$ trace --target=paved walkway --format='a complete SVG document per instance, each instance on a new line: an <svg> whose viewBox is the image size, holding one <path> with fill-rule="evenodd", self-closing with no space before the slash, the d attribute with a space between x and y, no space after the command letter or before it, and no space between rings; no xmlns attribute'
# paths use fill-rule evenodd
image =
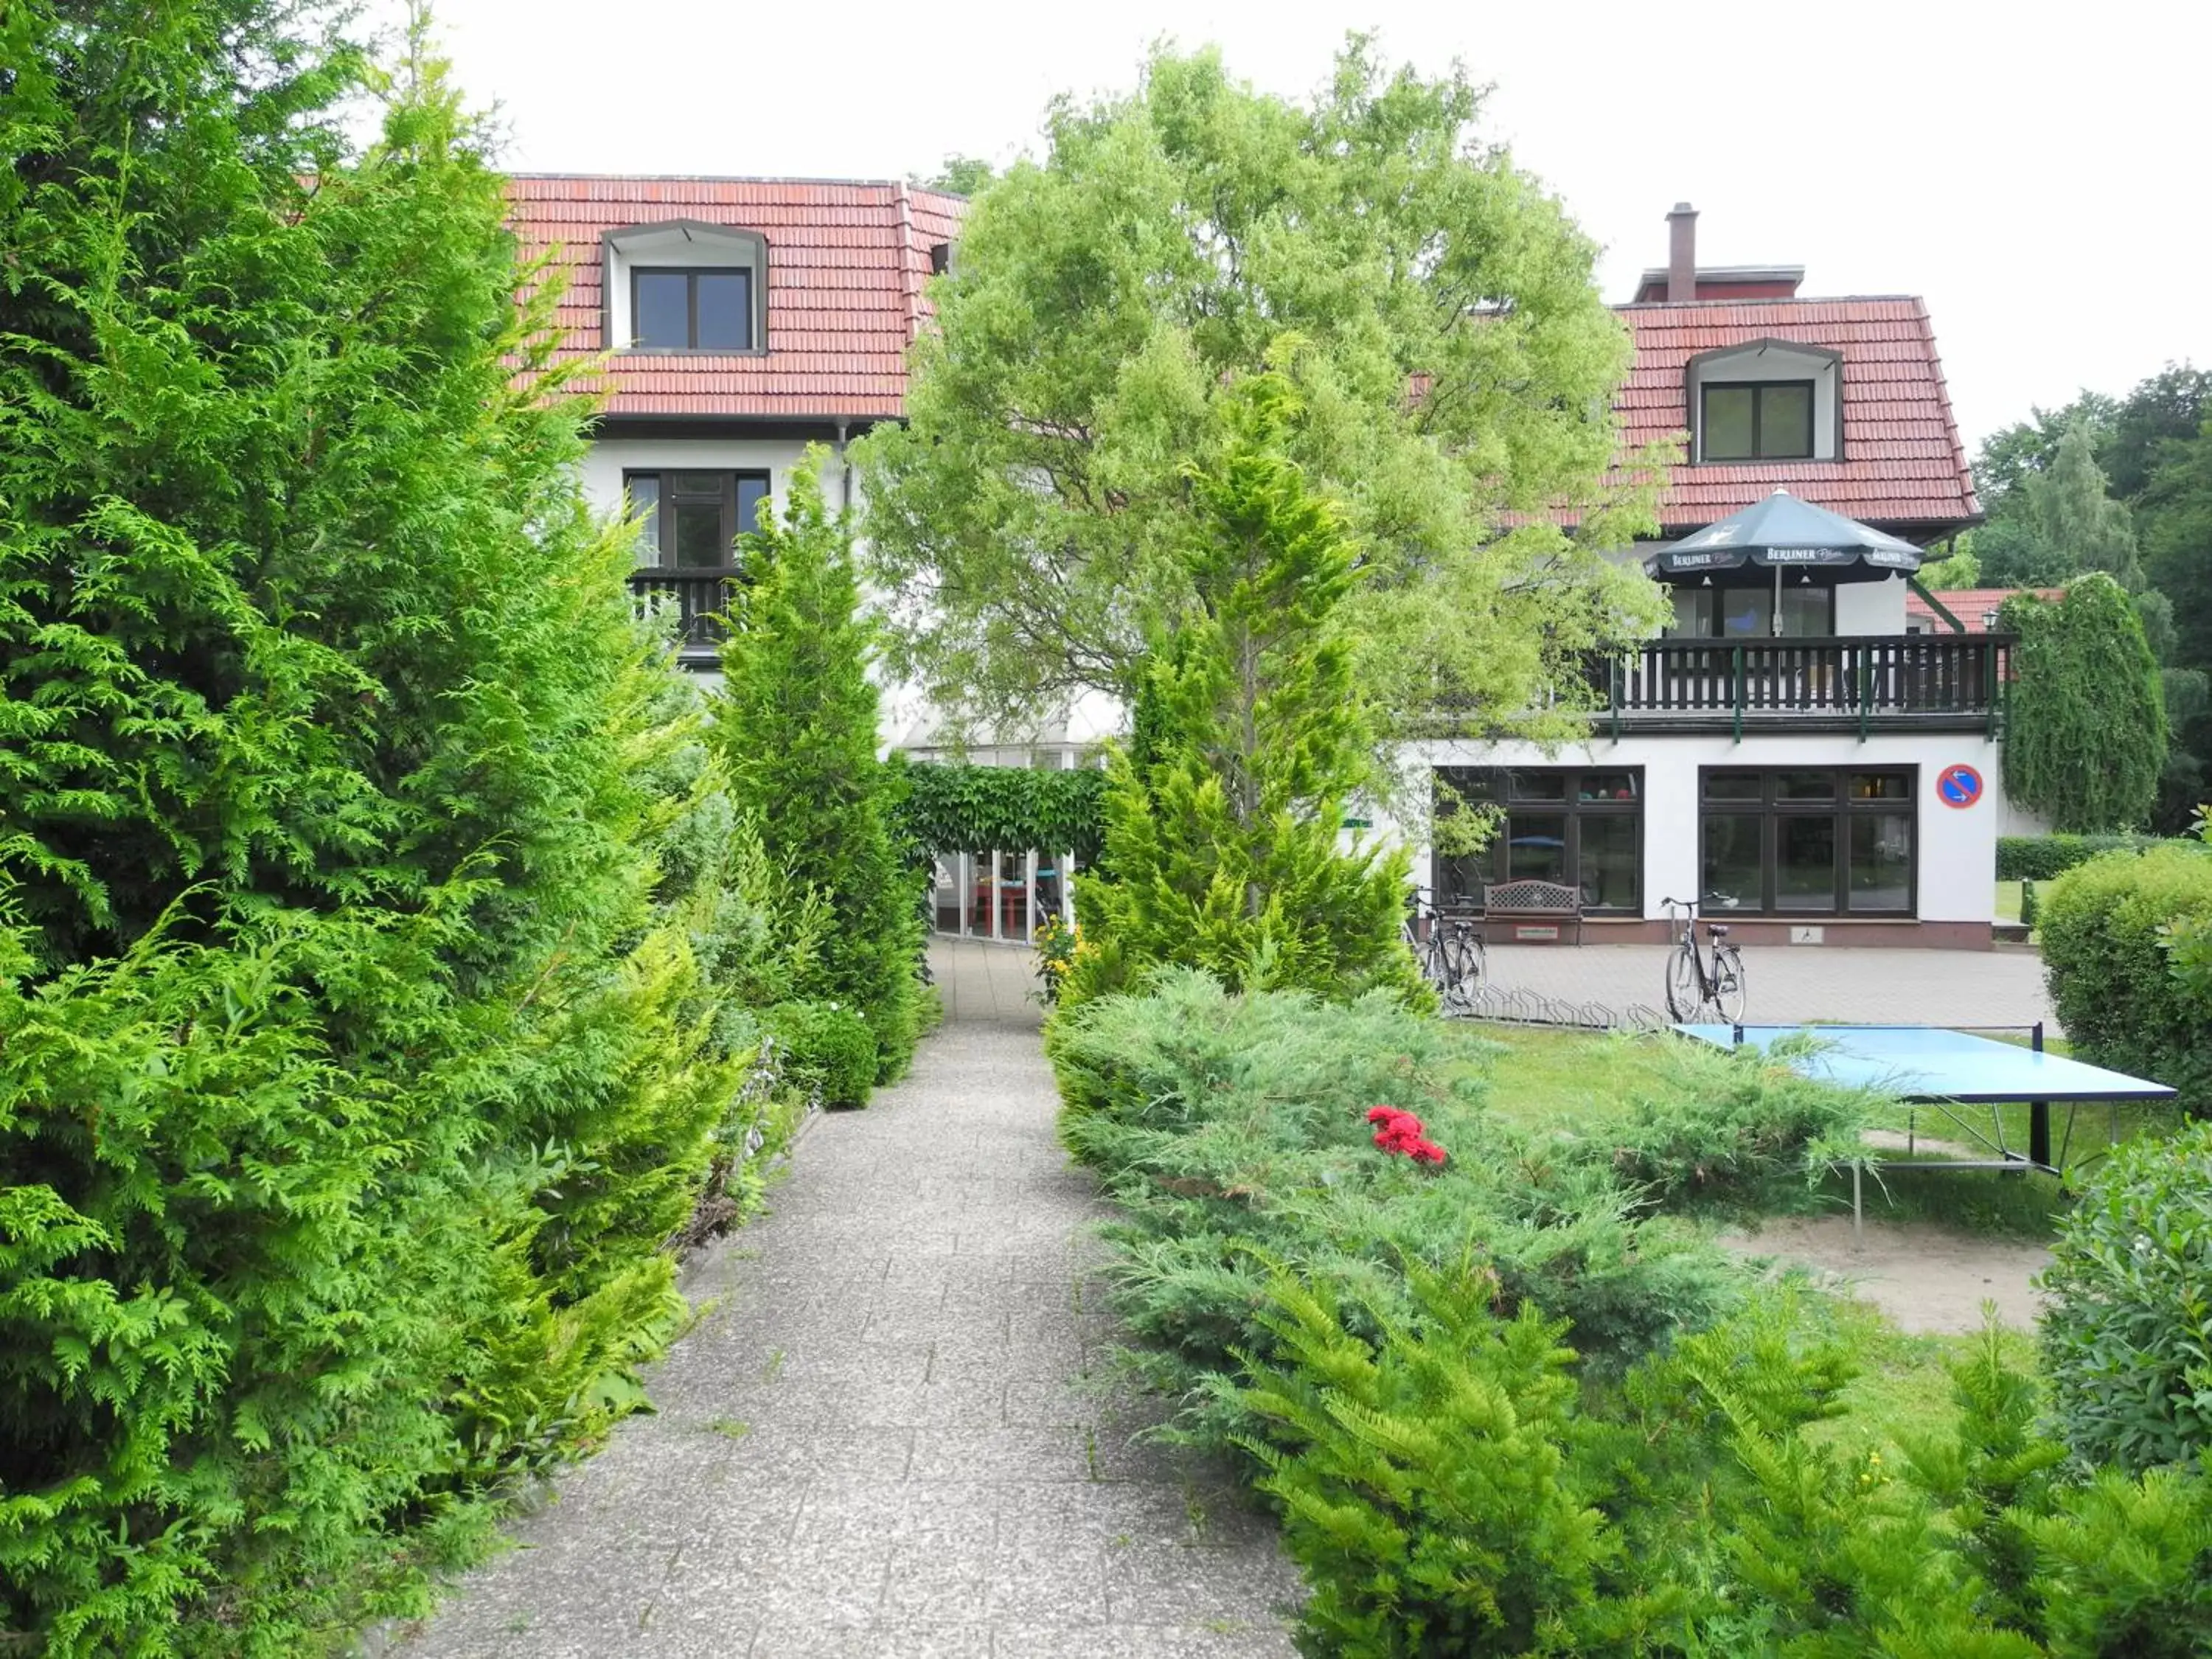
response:
<svg viewBox="0 0 2212 1659"><path fill-rule="evenodd" d="M2044 1019L2056 1033L2039 954L2023 946L1987 951L1865 947L1744 946L1748 1019L1757 1023L1830 1022L1947 1024L1955 1026L2024 1025ZM1642 945L1569 946L1495 945L1488 952L1489 977L1498 986L1574 1003L1595 1002L1619 1011L1641 1006L1664 1012L1664 968L1672 946Z"/></svg>
<svg viewBox="0 0 2212 1659"><path fill-rule="evenodd" d="M1024 951L961 942L936 947L949 1023L925 1045L913 1075L864 1112L827 1116L807 1133L768 1217L708 1251L687 1275L687 1291L712 1310L647 1379L658 1413L626 1421L600 1455L562 1474L556 1501L514 1528L520 1547L473 1575L436 1618L394 1645L406 1659L1281 1659L1293 1653L1280 1613L1298 1589L1267 1525L1207 1472L1127 1442L1139 1421L1104 1376L1115 1330L1101 1308L1093 1224L1102 1207L1055 1143L1052 1079L1042 1056Z"/></svg>

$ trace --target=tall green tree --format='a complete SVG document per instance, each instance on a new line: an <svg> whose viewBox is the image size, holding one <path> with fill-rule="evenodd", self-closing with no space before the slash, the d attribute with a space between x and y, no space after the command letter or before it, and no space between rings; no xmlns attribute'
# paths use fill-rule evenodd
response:
<svg viewBox="0 0 2212 1659"><path fill-rule="evenodd" d="M2112 577L2097 571L2075 580L2056 602L2023 592L2008 599L2000 611L2000 627L2020 635L2003 742L2004 782L2011 797L2050 819L2055 830L2070 833L2106 833L2142 825L2155 804L2169 737L2160 678L2134 605Z"/></svg>
<svg viewBox="0 0 2212 1659"><path fill-rule="evenodd" d="M1983 584L1996 588L2035 588L2060 586L2080 568L2067 550L2045 541L2030 515L2023 510L1992 519L1961 536L1962 550L1975 561L1976 572Z"/></svg>
<svg viewBox="0 0 2212 1659"><path fill-rule="evenodd" d="M1294 104L1233 80L1215 52L1155 52L1132 95L1051 108L1046 154L983 185L969 210L954 270L930 288L936 320L915 349L908 423L878 427L861 445L873 585L897 597L890 663L951 708L1004 716L1094 688L1133 698L1153 640L1200 608L1183 555L1197 509L1183 467L1212 441L1214 407L1233 383L1264 371L1279 336L1300 335L1305 416L1284 441L1314 483L1340 499L1363 583L1353 596L1359 680L1385 713L1448 711L1459 722L1571 732L1572 713L1538 693L1550 681L1574 692L1585 647L1657 623L1651 585L1596 555L1649 520L1649 489L1601 495L1616 441L1609 396L1629 363L1629 341L1593 287L1594 246L1504 150L1479 134L1479 91L1460 73L1432 80L1382 66L1368 41L1355 38L1311 104ZM1583 539L1506 518L1565 501L1589 510Z"/></svg>
<svg viewBox="0 0 2212 1659"><path fill-rule="evenodd" d="M2084 389L2073 401L2055 410L2032 409L2030 418L1996 430L1983 441L1972 468L1978 494L1992 522L2006 520L2024 510L2027 482L2047 469L2066 434L2079 425L2100 438L2111 429L2118 409L2114 398Z"/></svg>
<svg viewBox="0 0 2212 1659"><path fill-rule="evenodd" d="M1194 605L1171 636L1161 635L1143 686L1144 744L1116 752L1109 768L1103 875L1085 879L1078 894L1082 941L1063 1001L1097 994L1162 963L1202 967L1235 988L1304 988L1335 999L1384 985L1418 1002L1425 994L1400 937L1409 854L1346 836L1346 802L1373 781L1371 714L1354 681L1347 602L1360 580L1344 515L1288 456L1303 402L1288 378L1270 373L1235 386L1219 410L1227 441L1214 462L1187 470L1195 515L1182 555Z"/></svg>
<svg viewBox="0 0 2212 1659"><path fill-rule="evenodd" d="M2063 554L2077 571L2105 571L2130 593L2142 587L2142 574L2131 517L2126 506L2111 497L2106 476L2094 459L2093 437L2086 424L2076 423L2061 440L2048 467L2026 482L2027 514L2042 544Z"/></svg>
<svg viewBox="0 0 2212 1659"><path fill-rule="evenodd" d="M676 736L650 712L672 687L630 612L622 535L589 514L576 483L587 411L546 364L552 294L519 307L501 183L421 40L397 66L374 65L312 11L276 0L23 0L0 11L0 1646L73 1656L287 1655L364 1613L365 1585L403 1607L409 1569L486 1487L594 1433L636 1392L626 1372L681 1312L663 1242L684 1224L733 1100L737 1069L710 1034L715 998L659 890L653 843L667 804L641 783ZM380 137L361 155L343 137L343 100L372 91L389 100Z"/></svg>
<svg viewBox="0 0 2212 1659"><path fill-rule="evenodd" d="M1970 544L1984 579L1999 586L2052 586L2084 570L2104 570L2132 593L2142 590L2144 580L2132 518L2126 504L2114 499L2095 458L2095 434L2087 418L2076 418L2033 469L2025 469L1992 511L1991 522L1972 533Z"/></svg>
<svg viewBox="0 0 2212 1659"><path fill-rule="evenodd" d="M2173 601L2178 660L2194 665L2212 665L2212 415L2192 438L2168 441L2138 509L2143 521L2143 552L2151 579Z"/></svg>
<svg viewBox="0 0 2212 1659"><path fill-rule="evenodd" d="M889 824L890 774L877 756L879 694L868 675L876 633L860 614L849 519L823 504L817 449L793 474L784 510L746 544L750 578L734 594L713 731L740 808L757 824L766 851L795 890L813 893L823 906L828 925L797 989L808 1000L836 1002L866 1022L875 1044L874 1078L886 1081L905 1069L919 1031L920 878L896 856Z"/></svg>
<svg viewBox="0 0 2212 1659"><path fill-rule="evenodd" d="M2182 833L2211 796L2204 757L2212 754L2212 697L2206 690L2212 675L2212 415L2189 440L2166 440L2138 505L2147 570L2170 606L2172 623L2167 708L2175 738L2155 824L2166 834Z"/></svg>
<svg viewBox="0 0 2212 1659"><path fill-rule="evenodd" d="M2199 369L2186 362L2167 363L2160 372L2142 380L2116 407L2098 446L2098 461L2107 475L2114 495L2131 504L2138 504L2168 459L2170 445L2191 440L2212 415L2212 369Z"/></svg>

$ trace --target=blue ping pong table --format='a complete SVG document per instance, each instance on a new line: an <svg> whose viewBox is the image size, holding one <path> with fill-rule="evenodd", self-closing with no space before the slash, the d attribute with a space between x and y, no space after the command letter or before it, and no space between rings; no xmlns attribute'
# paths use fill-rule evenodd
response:
<svg viewBox="0 0 2212 1659"><path fill-rule="evenodd" d="M2174 1089L2045 1051L2042 1025L2016 1028L2030 1039L2026 1046L1975 1032L1928 1026L1832 1025L1807 1026L1706 1024L1679 1024L1673 1029L1686 1036L1727 1048L1753 1048L1765 1053L1790 1037L1808 1040L1786 1045L1783 1059L1802 1075L1847 1087L1880 1091L1913 1105L1929 1105L1996 1155L1990 1159L1871 1160L1887 1168L2032 1169L2063 1176L2077 1109L2082 1104L2171 1101ZM2022 1103L2029 1106L2029 1144L2023 1153L2008 1145L2002 1115L1991 1111L1987 1132L1960 1108ZM2051 1142L2052 1103L2067 1106L2063 1139L2054 1158Z"/></svg>

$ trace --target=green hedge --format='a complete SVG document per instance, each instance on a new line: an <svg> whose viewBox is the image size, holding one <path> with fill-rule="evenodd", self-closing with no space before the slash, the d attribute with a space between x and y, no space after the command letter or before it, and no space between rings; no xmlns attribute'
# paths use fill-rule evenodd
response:
<svg viewBox="0 0 2212 1659"><path fill-rule="evenodd" d="M1065 1098L1061 1138L1125 1209L1114 1235L1127 1251L1118 1306L1136 1331L1171 1350L1174 1382L1185 1389L1255 1342L1264 1268L1250 1246L1375 1309L1401 1307L1404 1263L1447 1264L1479 1248L1505 1304L1533 1302L1568 1322L1586 1363L1616 1372L1682 1328L1707 1323L1731 1297L1732 1269L1660 1209L1785 1208L1807 1200L1818 1141L1849 1136L1863 1100L1700 1045L1668 1044L1653 1057L1658 1084L1620 1121L1583 1133L1532 1133L1487 1109L1468 1063L1492 1051L1375 993L1346 1006L1289 992L1234 997L1194 969L1160 971L1150 995L1102 997L1055 1015L1047 1042ZM1377 1152L1366 1112L1379 1105L1415 1113L1449 1158L1433 1173ZM1224 1443L1238 1425L1218 1423L1215 1437Z"/></svg>
<svg viewBox="0 0 2212 1659"><path fill-rule="evenodd" d="M1060 769L924 763L904 768L904 787L894 814L896 824L918 854L981 849L1072 851L1084 865L1095 861L1101 842L1104 773L1094 768Z"/></svg>
<svg viewBox="0 0 2212 1659"><path fill-rule="evenodd" d="M1827 1135L1854 1128L1857 1097L1810 1100L1812 1086L1760 1058L1669 1045L1627 1135L1554 1123L1532 1132L1486 1110L1480 1071L1494 1049L1371 995L1346 1007L1282 992L1231 997L1197 974L1164 971L1146 997L1102 996L1054 1017L1048 1041L1066 1098L1062 1137L1115 1200L1114 1300L1149 1351L1140 1373L1183 1401L1172 1437L1244 1453L1243 1469L1280 1512L1285 1547L1308 1578L1299 1650L1351 1659L1479 1659L1532 1654L2197 1655L2212 1643L2212 1589L2200 1567L2212 1522L2212 1483L2188 1468L2074 1475L2063 1445L2037 1432L2040 1396L1994 1332L1953 1369L1954 1412L1899 1458L1821 1428L1847 1409L1860 1337L1803 1291L1765 1289L1650 1206L1803 1188ZM1410 1112L1439 1163L1393 1139Z"/></svg>
<svg viewBox="0 0 2212 1659"><path fill-rule="evenodd" d="M2212 920L2212 858L2178 842L2134 855L2107 854L2068 872L2040 894L2037 924L2055 1009L2077 1054L2089 1061L2172 1085L2191 1111L2212 1107L2212 1001L2185 986L2173 973L2165 930L2185 919Z"/></svg>
<svg viewBox="0 0 2212 1659"><path fill-rule="evenodd" d="M2143 852L2154 847L2172 845L2189 847L2197 843L2129 835L2100 836L2052 835L1998 837L1996 878L2001 881L2048 881L2090 860L2112 851Z"/></svg>
<svg viewBox="0 0 2212 1659"><path fill-rule="evenodd" d="M2191 1462L2212 1448L2212 1311L2203 1290L2212 1279L2212 1124L2198 1124L2178 1139L2139 1139L2121 1149L2089 1182L2080 1202L2063 1219L2045 1286L2052 1301L2040 1331L2055 1411L2066 1437L2078 1455L2134 1469Z"/></svg>
<svg viewBox="0 0 2212 1659"><path fill-rule="evenodd" d="M763 1023L784 1048L786 1073L805 1085L818 1088L824 1106L853 1107L865 1104L877 1073L878 1041L866 1019L854 1010L830 1003L803 1000L781 1004L764 1012Z"/></svg>

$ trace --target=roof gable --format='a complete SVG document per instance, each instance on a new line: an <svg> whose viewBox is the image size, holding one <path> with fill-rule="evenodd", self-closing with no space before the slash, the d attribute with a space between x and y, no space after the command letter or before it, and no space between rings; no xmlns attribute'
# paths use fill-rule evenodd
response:
<svg viewBox="0 0 2212 1659"><path fill-rule="evenodd" d="M765 352L750 355L617 353L602 378L608 416L715 416L799 420L892 418L903 411L907 349L925 316L932 247L956 238L963 200L896 182L519 174L509 179L510 221L526 262L550 253L568 283L556 313L568 357L596 353L602 337L605 240L611 233L684 224L755 232L769 245Z"/></svg>

